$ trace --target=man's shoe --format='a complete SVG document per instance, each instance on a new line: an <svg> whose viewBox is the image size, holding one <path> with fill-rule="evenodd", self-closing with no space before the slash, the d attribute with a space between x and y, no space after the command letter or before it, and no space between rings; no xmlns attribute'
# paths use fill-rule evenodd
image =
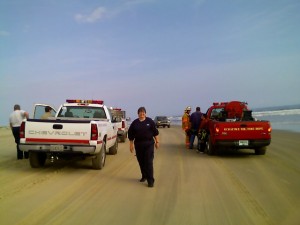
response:
<svg viewBox="0 0 300 225"><path fill-rule="evenodd" d="M154 187L154 183L148 183L148 187Z"/></svg>
<svg viewBox="0 0 300 225"><path fill-rule="evenodd" d="M140 182L145 182L146 180L147 179L142 177L140 180Z"/></svg>

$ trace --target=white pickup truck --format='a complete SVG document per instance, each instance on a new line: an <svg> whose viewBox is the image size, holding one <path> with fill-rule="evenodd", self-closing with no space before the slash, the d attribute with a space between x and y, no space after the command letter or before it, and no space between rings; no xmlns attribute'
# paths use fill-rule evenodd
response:
<svg viewBox="0 0 300 225"><path fill-rule="evenodd" d="M127 137L128 131L128 122L129 118L126 118L126 111L122 110L119 108L112 108L111 110L111 114L117 119L118 123L116 123L117 128L118 132L117 132L120 142L125 142Z"/></svg>
<svg viewBox="0 0 300 225"><path fill-rule="evenodd" d="M47 105L37 104L35 107L33 119L28 119L23 122L20 129L20 149L29 153L29 161L32 168L36 168L44 166L47 158L61 158L65 156L72 156L79 155L84 157L89 156L92 158L92 168L100 170L105 166L106 153L113 154L117 154L118 147L117 134L117 128L115 125L115 120L112 116L109 109L105 106L101 100L67 100L57 111L51 106L56 115L47 119L41 119L41 109L44 110Z"/></svg>

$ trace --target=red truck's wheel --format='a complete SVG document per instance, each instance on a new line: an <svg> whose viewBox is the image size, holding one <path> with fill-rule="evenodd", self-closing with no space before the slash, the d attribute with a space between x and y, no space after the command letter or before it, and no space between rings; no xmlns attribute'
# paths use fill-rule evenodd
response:
<svg viewBox="0 0 300 225"><path fill-rule="evenodd" d="M255 154L258 155L265 155L266 151L266 147L263 147L255 149Z"/></svg>
<svg viewBox="0 0 300 225"><path fill-rule="evenodd" d="M208 140L206 144L206 151L208 155L214 155L215 153L215 148L212 143L211 141L211 137L209 135Z"/></svg>

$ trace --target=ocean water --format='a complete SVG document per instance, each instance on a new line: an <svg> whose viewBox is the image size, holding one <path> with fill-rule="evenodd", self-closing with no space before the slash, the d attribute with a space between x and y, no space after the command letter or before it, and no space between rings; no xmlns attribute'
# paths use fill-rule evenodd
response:
<svg viewBox="0 0 300 225"><path fill-rule="evenodd" d="M253 111L252 116L258 120L266 120L270 121L272 128L272 129L279 130L285 130L289 131L300 132L300 105L295 105L293 106L286 106L272 107L266 108L252 109ZM170 119L172 124L177 125L181 125L181 116L171 116Z"/></svg>
<svg viewBox="0 0 300 225"><path fill-rule="evenodd" d="M254 111L252 116L260 120L267 120L271 122L272 129L282 130L286 130L291 131L300 132L300 107L297 109L277 109L262 111Z"/></svg>

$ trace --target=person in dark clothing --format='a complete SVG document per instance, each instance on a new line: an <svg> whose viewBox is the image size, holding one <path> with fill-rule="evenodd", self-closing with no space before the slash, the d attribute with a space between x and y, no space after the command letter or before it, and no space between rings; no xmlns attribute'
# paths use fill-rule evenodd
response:
<svg viewBox="0 0 300 225"><path fill-rule="evenodd" d="M203 153L205 148L208 136L208 126L209 120L207 116L207 114L203 114L203 116L200 124L198 136L198 145L197 149L201 152Z"/></svg>
<svg viewBox="0 0 300 225"><path fill-rule="evenodd" d="M201 123L202 118L202 114L200 110L200 107L196 107L196 111L192 113L190 118L191 128L190 144L189 148L192 149L193 149L193 147L195 136L199 135L198 134L199 127Z"/></svg>
<svg viewBox="0 0 300 225"><path fill-rule="evenodd" d="M128 138L130 142L130 150L132 154L135 148L137 158L140 168L142 176L139 182L143 182L147 180L148 184L148 187L153 187L154 185L153 167L154 151L154 145L157 150L159 148L159 144L158 135L159 133L154 122L150 117L146 117L146 111L145 107L140 107L138 110L138 118L133 121L129 128L128 133Z"/></svg>

